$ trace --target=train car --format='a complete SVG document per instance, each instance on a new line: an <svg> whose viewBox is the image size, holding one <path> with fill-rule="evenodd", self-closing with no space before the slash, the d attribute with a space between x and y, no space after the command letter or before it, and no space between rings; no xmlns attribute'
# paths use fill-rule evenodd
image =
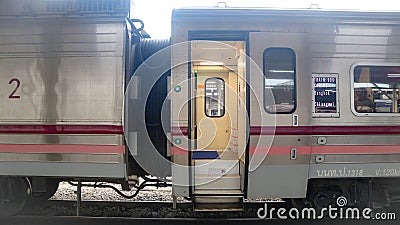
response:
<svg viewBox="0 0 400 225"><path fill-rule="evenodd" d="M169 40L152 40L143 29L144 25L141 20L131 18L132 0L52 0L36 1L0 1L0 94L3 96L0 101L0 216L16 214L31 200L50 198L56 192L60 181L67 181L77 186L77 199L80 200L80 188L85 185L93 185L93 182L108 182L121 184L121 189L128 190L136 189L136 193L131 196L125 195L113 187L118 193L126 197L133 197L146 186L165 186L169 180L147 177L148 173L134 157L144 155L148 148L139 141L149 136L151 144L167 159L167 138L161 125L161 110L162 104L167 95L168 69L155 83L146 101L130 98L127 102L124 95L133 96L127 89L130 80L141 80L141 87L146 90L145 81L151 79L151 74L137 74L132 78L134 73L146 59L159 50L169 45ZM157 168L163 168L162 179L170 175L170 164L165 169L156 163ZM112 187L99 184L95 187ZM139 126L139 121L144 122L144 127ZM127 140L132 145L128 149Z"/></svg>
<svg viewBox="0 0 400 225"><path fill-rule="evenodd" d="M0 171L1 215L13 214L22 208L31 195L47 198L54 194L61 179L116 180L127 180L129 173L127 168L128 154L125 144L123 129L124 95L125 79L132 73L133 51L131 43L139 31L126 19L130 12L130 1L86 1L1 1L0 6L0 79L1 83L0 116Z"/></svg>
<svg viewBox="0 0 400 225"><path fill-rule="evenodd" d="M349 206L386 206L397 201L399 196L400 146L399 88L400 78L400 17L398 12L372 12L317 10L309 9L297 10L216 7L212 8L186 8L174 10L172 16L171 58L171 125L173 196L191 197L196 210L239 209L243 199L276 198L290 199L295 206L325 207L335 204L338 197L343 196L347 198Z"/></svg>

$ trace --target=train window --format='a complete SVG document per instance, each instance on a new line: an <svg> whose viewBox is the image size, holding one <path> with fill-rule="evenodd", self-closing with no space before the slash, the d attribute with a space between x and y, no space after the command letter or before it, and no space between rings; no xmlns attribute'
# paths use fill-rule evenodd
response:
<svg viewBox="0 0 400 225"><path fill-rule="evenodd" d="M353 106L356 113L368 114L373 113L371 114L400 113L400 66L374 66L361 65L354 67L353 74L354 79L353 88Z"/></svg>
<svg viewBox="0 0 400 225"><path fill-rule="evenodd" d="M313 110L313 117L339 117L338 90L338 74L313 74L312 78L313 82L313 105L314 103Z"/></svg>
<svg viewBox="0 0 400 225"><path fill-rule="evenodd" d="M292 49L286 48L269 48L264 51L263 59L264 69L264 104L265 110L269 113L291 113L295 111L296 107L296 58L295 53Z"/></svg>
<svg viewBox="0 0 400 225"><path fill-rule="evenodd" d="M225 113L225 84L223 79L219 78L208 78L205 82L205 88L204 86L205 94L205 114L209 117L222 117Z"/></svg>

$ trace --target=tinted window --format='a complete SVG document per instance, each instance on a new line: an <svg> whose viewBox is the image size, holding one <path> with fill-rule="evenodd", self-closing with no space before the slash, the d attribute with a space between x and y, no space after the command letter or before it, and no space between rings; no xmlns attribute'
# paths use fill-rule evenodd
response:
<svg viewBox="0 0 400 225"><path fill-rule="evenodd" d="M356 112L361 113L400 113L400 104L399 93L400 79L400 66L357 66L354 70L354 88L353 92L354 94L353 105Z"/></svg>
<svg viewBox="0 0 400 225"><path fill-rule="evenodd" d="M264 51L264 99L264 106L267 112L272 113L291 113L295 111L296 105L296 86L295 82L296 72L296 59L294 51L288 48L269 48Z"/></svg>
<svg viewBox="0 0 400 225"><path fill-rule="evenodd" d="M224 115L225 113L225 84L223 79L219 78L208 78L205 82L205 114L209 117L220 117Z"/></svg>

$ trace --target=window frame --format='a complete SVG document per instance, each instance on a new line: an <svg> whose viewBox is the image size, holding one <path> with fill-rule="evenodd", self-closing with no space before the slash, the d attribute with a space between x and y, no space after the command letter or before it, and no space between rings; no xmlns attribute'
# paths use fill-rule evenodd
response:
<svg viewBox="0 0 400 225"><path fill-rule="evenodd" d="M225 80L223 78L219 77L208 77L204 82L204 112L206 117L213 118L220 118L224 116L225 114L226 109L225 105L226 97L226 89ZM219 116L216 116L208 115L207 110L207 94L206 96L207 81L211 79L214 79L221 80L223 85L224 90L223 101L221 105L223 106L223 114Z"/></svg>
<svg viewBox="0 0 400 225"><path fill-rule="evenodd" d="M375 112L369 113L361 113L356 111L354 104L355 104L354 85L354 72L357 66L374 67L400 67L400 63L373 63L357 62L359 63L355 63L351 66L350 73L350 80L351 78L350 86L351 110L354 115L358 117L399 117L400 113L379 113Z"/></svg>
<svg viewBox="0 0 400 225"><path fill-rule="evenodd" d="M289 47L269 47L264 50L263 55L262 62L263 60L263 103L264 109L267 113L272 114L293 114L297 109L297 78L297 57L296 53L294 49ZM293 95L294 103L293 108L291 111L285 112L269 111L267 108L267 102L265 90L267 89L265 88L266 82L266 70L267 64L265 58L268 51L269 50L286 50L292 54L293 58L294 71L293 76Z"/></svg>

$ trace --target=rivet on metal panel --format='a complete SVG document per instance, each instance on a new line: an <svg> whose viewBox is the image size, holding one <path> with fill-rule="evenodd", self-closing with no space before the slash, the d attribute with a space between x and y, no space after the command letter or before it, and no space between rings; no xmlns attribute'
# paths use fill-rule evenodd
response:
<svg viewBox="0 0 400 225"><path fill-rule="evenodd" d="M323 163L325 159L326 158L322 155L317 155L315 159L316 163Z"/></svg>
<svg viewBox="0 0 400 225"><path fill-rule="evenodd" d="M318 137L317 141L319 145L326 145L327 144L327 140L326 137Z"/></svg>
<svg viewBox="0 0 400 225"><path fill-rule="evenodd" d="M180 92L181 91L181 87L179 86L175 86L174 91L176 92Z"/></svg>

